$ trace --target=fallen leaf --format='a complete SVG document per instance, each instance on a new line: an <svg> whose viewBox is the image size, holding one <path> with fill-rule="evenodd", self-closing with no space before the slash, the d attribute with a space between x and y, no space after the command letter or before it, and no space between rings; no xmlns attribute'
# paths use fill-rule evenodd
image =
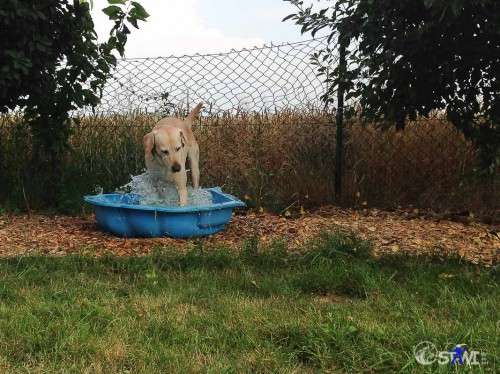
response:
<svg viewBox="0 0 500 374"><path fill-rule="evenodd" d="M245 215L237 214L220 233L195 240L185 240L166 238L145 239L116 237L100 229L94 215L49 217L36 215L0 215L0 256L10 256L18 254L47 253L52 250L57 254L85 253L94 256L101 256L107 253L119 256L138 256L151 253L153 247L164 248L171 247L182 252L189 252L197 242L216 249L221 243L233 249L239 249L245 241L255 237L260 238L265 237L266 243L276 240L288 240L292 247L304 245L304 239L315 237L322 231L334 228L352 230L357 234L369 236L374 244L374 257L380 255L384 252L416 255L435 250L436 246L442 254L457 254L472 263L481 263L491 267L500 261L500 227L493 225L477 222L473 225L466 225L445 219L419 220L408 220L404 217L413 211L398 210L391 212L369 209L355 210L329 206L307 211L307 217L291 220L294 214L289 211L280 216L269 214L260 214L254 210L249 210ZM376 231L369 231L370 226L376 227Z"/></svg>
<svg viewBox="0 0 500 374"><path fill-rule="evenodd" d="M455 277L455 275L445 273L441 273L439 276L439 278L443 279L447 279Z"/></svg>

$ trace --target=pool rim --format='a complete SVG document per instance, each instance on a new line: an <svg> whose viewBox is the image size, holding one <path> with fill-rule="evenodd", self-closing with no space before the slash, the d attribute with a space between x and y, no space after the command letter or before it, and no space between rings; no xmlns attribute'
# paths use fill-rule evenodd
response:
<svg viewBox="0 0 500 374"><path fill-rule="evenodd" d="M192 205L180 207L181 206L156 206L150 205L128 204L106 202L98 199L103 196L118 195L131 195L140 196L139 194L129 193L116 193L110 194L88 195L84 195L84 201L93 205L97 206L135 210L174 213L182 213L210 211L231 208L247 206L246 204L238 198L232 195L222 192L221 187L214 187L212 188L206 188L201 190L210 192L212 195L217 194L222 196L230 200L220 203L215 203L208 205Z"/></svg>

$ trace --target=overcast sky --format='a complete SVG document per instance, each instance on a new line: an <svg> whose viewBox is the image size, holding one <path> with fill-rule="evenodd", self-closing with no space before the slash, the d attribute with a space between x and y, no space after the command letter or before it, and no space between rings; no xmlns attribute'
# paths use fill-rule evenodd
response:
<svg viewBox="0 0 500 374"><path fill-rule="evenodd" d="M139 30L133 28L126 46L126 58L150 57L228 52L232 49L250 48L256 46L260 47L271 42L275 44L311 39L310 34L301 36L299 27L291 21L281 22L284 17L295 12L296 8L289 3L281 0L138 0L150 15L146 22L139 22ZM106 39L112 24L100 10L108 5L106 0L94 0L93 17L100 40Z"/></svg>

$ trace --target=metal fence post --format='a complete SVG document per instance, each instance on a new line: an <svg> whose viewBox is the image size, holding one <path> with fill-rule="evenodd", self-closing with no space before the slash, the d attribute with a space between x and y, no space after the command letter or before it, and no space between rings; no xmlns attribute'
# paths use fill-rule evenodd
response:
<svg viewBox="0 0 500 374"><path fill-rule="evenodd" d="M336 145L335 164L334 187L336 197L341 196L342 175L343 153L343 131L344 109L345 81L347 68L346 59L346 53L348 40L342 32L339 36L339 75L337 97L336 129Z"/></svg>

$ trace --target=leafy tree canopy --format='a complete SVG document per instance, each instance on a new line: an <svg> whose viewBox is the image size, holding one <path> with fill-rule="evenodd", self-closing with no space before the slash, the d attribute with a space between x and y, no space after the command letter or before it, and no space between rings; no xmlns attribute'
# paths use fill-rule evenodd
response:
<svg viewBox="0 0 500 374"><path fill-rule="evenodd" d="M329 40L344 41L348 48L348 69L327 70L326 66L335 64L338 52L334 49L327 48L314 56L321 73L334 83L323 97L325 101L333 102L333 94L340 81L346 81L347 97L359 101L362 115L369 120L385 121L396 124L397 128L402 129L406 119L414 120L419 116L427 116L434 110L445 112L449 120L480 148L483 169L492 170L500 164L500 2L496 0L338 0L331 6L319 11L299 0L284 0L296 5L298 12L287 17L302 27L302 33L311 32L313 36L320 30L325 29L329 31Z"/></svg>
<svg viewBox="0 0 500 374"><path fill-rule="evenodd" d="M109 6L103 10L114 23L107 41L99 45L90 12L90 4L85 1L73 0L2 0L0 7L0 105L0 113L19 108L23 110L26 121L32 126L34 135L49 153L58 154L67 147L67 139L70 129L68 111L89 105L94 106L98 104L102 88L116 63L115 51L123 56L127 36L130 32L128 25L138 27L138 21L145 21L148 15L142 6L135 1L115 0L108 0Z"/></svg>

